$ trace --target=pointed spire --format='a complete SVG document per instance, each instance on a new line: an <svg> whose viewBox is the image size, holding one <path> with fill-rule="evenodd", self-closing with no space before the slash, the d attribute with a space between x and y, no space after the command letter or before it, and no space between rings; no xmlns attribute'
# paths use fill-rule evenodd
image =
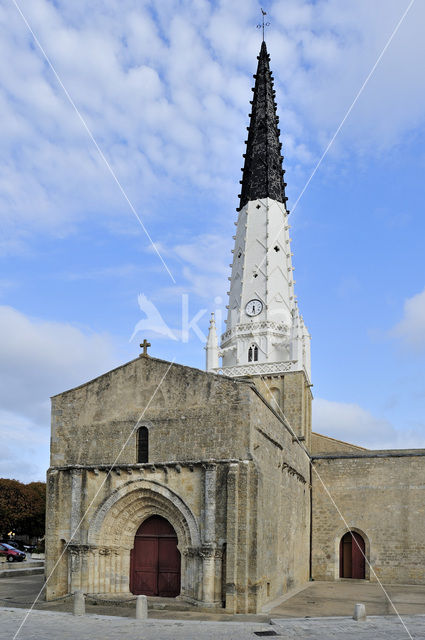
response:
<svg viewBox="0 0 425 640"><path fill-rule="evenodd" d="M211 313L210 325L209 330L206 346L205 345L206 353L206 370L211 371L217 369L219 366L219 358L218 341L215 322L215 318L214 313Z"/></svg>
<svg viewBox="0 0 425 640"><path fill-rule="evenodd" d="M275 92L273 88L273 80L269 65L270 57L267 51L266 44L263 40L258 58L258 65L253 92L252 110L248 136L240 199L240 209L249 201L268 197L282 203L286 203L285 189L286 185L283 180L281 145L279 138L278 117L276 113Z"/></svg>

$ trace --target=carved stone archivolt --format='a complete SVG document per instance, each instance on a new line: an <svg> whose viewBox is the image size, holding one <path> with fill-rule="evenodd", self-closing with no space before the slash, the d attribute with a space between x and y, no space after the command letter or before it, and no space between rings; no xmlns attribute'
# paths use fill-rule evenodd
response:
<svg viewBox="0 0 425 640"><path fill-rule="evenodd" d="M116 490L99 506L91 520L88 533L88 541L90 545L104 546L109 548L123 546L129 549L133 547L134 537L137 530L142 522L152 515L158 515L163 517L171 523L177 533L179 548L200 547L200 536L198 524L194 515L186 503L174 492L159 482L141 479L128 482Z"/></svg>

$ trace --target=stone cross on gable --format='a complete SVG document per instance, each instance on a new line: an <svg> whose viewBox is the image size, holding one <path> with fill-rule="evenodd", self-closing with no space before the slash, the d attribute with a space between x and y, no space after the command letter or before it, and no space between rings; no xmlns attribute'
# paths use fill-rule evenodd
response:
<svg viewBox="0 0 425 640"><path fill-rule="evenodd" d="M150 345L152 344L145 339L144 339L143 343L140 344L140 347L143 349L143 353L140 354L140 357L149 357L149 355L147 352L148 347L152 346Z"/></svg>

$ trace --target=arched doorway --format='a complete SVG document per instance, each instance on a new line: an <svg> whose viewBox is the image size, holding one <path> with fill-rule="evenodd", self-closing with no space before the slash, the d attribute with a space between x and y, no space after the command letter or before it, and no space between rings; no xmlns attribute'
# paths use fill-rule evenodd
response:
<svg viewBox="0 0 425 640"><path fill-rule="evenodd" d="M340 545L340 577L342 578L365 579L365 542L362 536L358 533L353 531L354 532L348 532L341 538Z"/></svg>
<svg viewBox="0 0 425 640"><path fill-rule="evenodd" d="M181 564L180 553L177 547L178 540L175 530L167 520L159 516L153 516L144 521L135 534L134 547L131 551L130 568L130 589L133 594L168 597L174 597L180 594L180 570Z"/></svg>

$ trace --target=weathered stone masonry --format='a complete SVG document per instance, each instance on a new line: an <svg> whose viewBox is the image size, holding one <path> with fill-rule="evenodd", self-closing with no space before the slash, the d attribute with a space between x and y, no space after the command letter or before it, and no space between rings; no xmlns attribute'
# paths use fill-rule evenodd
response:
<svg viewBox="0 0 425 640"><path fill-rule="evenodd" d="M170 364L157 359L139 358L88 383L52 398L52 465L48 475L47 558L46 571L50 572L65 546L70 543L47 586L47 598L53 598L80 588L90 593L129 593L129 559L135 533L142 522L151 515L161 515L171 523L177 534L182 566L181 598L208 606L225 606L230 612L258 611L263 603L308 579L308 545L309 509L308 456L293 438L290 430L252 384L176 365L172 366L156 394L151 398ZM150 399L149 407L139 424L149 428L149 463L136 463L136 434L131 431ZM130 438L121 455L120 447ZM118 455L118 463L109 471Z"/></svg>
<svg viewBox="0 0 425 640"><path fill-rule="evenodd" d="M372 566L371 570L366 563L366 578L372 581L380 580L386 583L399 584L425 583L425 543L423 534L425 523L425 450L366 451L357 453L324 454L313 458L313 465L331 494L338 510L331 501L316 473L312 474L313 494L313 529L312 542L313 578L324 580L334 580L339 578L339 541L348 528L361 534L366 542L366 556ZM347 524L340 518L339 509Z"/></svg>

